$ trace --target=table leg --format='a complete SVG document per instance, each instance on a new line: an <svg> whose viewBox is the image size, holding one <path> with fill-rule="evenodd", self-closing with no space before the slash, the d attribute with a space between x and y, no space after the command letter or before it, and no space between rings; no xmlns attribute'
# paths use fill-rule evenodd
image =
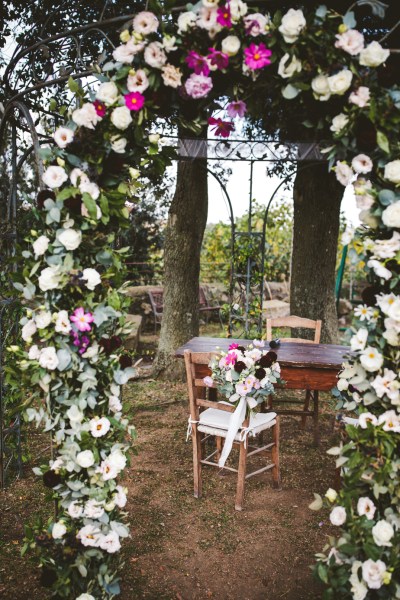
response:
<svg viewBox="0 0 400 600"><path fill-rule="evenodd" d="M319 447L319 394L318 390L314 390L313 395L313 444L315 447Z"/></svg>

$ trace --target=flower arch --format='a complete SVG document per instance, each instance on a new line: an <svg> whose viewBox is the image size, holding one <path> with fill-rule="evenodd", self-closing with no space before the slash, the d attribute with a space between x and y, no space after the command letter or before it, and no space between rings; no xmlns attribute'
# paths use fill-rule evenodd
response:
<svg viewBox="0 0 400 600"><path fill-rule="evenodd" d="M116 480L129 461L128 453L134 429L123 415L121 387L134 373L129 357L122 355L122 342L126 333L123 252L113 245L118 228L127 226L136 192L154 173L161 174L174 156L173 148L162 144L152 128L158 117L195 135L209 123L220 137L229 137L237 119L247 115L257 121L268 111L295 111L308 138L321 140L327 163L343 186L353 181L363 225L357 243L366 265L370 285L364 293L365 304L356 309L351 346L356 355L345 367L339 379L340 405L359 412L358 426L348 426L348 443L330 452L337 455L337 466L345 466L341 492L328 491L326 502L333 505L330 522L342 527L340 539L332 541L328 554L319 556L315 573L328 586L327 597L372 598L378 588L380 597L392 598L400 595L398 551L400 546L399 481L400 383L398 378L400 322L399 269L400 243L400 89L379 79L382 66L390 55L376 40L367 45L351 11L343 16L322 6L306 14L301 10L278 11L272 16L253 11L241 0L204 0L192 10L178 14L142 11L121 34L121 43L109 61L94 70L101 85L87 94L71 78L69 85L79 104L54 133L54 147L43 149L45 190L40 191L34 213L36 223L23 254L24 264L14 283L28 305L21 323L25 347L11 346L16 362L9 372L9 380L30 390L28 418L52 432L56 458L36 472L53 491L57 507L56 520L30 533L25 546L36 549L55 596L83 600L110 597L120 592L116 555L128 533L123 511L127 492ZM359 134L361 128L373 132L368 154ZM223 103L227 118L214 117L211 111Z"/></svg>

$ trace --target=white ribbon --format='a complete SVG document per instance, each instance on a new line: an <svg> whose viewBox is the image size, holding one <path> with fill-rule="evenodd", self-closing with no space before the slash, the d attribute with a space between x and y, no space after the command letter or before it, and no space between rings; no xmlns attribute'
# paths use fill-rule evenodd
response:
<svg viewBox="0 0 400 600"><path fill-rule="evenodd" d="M187 442L192 433L192 424L196 424L200 422L199 421L193 420L192 421L191 416L189 416L188 421L187 434L186 438L186 442Z"/></svg>
<svg viewBox="0 0 400 600"><path fill-rule="evenodd" d="M224 467L226 461L231 451L235 437L240 428L241 427L246 415L247 401L246 397L242 397L239 402L233 414L231 414L229 426L226 436L224 445L218 464L220 468Z"/></svg>

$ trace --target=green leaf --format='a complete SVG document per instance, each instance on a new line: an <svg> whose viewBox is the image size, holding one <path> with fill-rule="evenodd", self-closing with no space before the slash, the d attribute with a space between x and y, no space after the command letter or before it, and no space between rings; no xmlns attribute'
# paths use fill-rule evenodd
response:
<svg viewBox="0 0 400 600"><path fill-rule="evenodd" d="M382 205L387 206L394 202L396 200L396 196L394 192L392 190L388 189L384 189L379 192L379 200Z"/></svg>
<svg viewBox="0 0 400 600"><path fill-rule="evenodd" d="M94 219L97 219L97 206L95 201L90 194L89 194L85 192L82 196L82 199L84 204L88 211L90 217Z"/></svg>
<svg viewBox="0 0 400 600"><path fill-rule="evenodd" d="M70 76L68 80L68 88L69 88L71 92L75 93L79 92L80 88L79 83Z"/></svg>
<svg viewBox="0 0 400 600"><path fill-rule="evenodd" d="M74 195L76 191L77 190L73 187L65 187L67 188L63 188L60 192L57 193L56 199L62 201Z"/></svg>
<svg viewBox="0 0 400 600"><path fill-rule="evenodd" d="M388 139L384 133L378 130L377 135L377 141L378 145L385 153L389 154L390 152L389 142Z"/></svg>

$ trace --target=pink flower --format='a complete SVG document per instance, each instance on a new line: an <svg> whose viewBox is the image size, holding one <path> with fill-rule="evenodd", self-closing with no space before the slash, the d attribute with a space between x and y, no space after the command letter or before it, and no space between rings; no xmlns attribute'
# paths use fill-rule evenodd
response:
<svg viewBox="0 0 400 600"><path fill-rule="evenodd" d="M205 76L209 74L210 70L206 57L202 56L194 51L190 51L185 59L185 61L190 69L194 70L195 74L200 75L205 75Z"/></svg>
<svg viewBox="0 0 400 600"><path fill-rule="evenodd" d="M78 331L82 332L91 330L91 324L94 320L92 313L88 312L86 314L83 307L78 307L74 312L70 318L70 321L74 324Z"/></svg>
<svg viewBox="0 0 400 600"><path fill-rule="evenodd" d="M271 64L270 57L272 54L271 50L267 49L265 45L261 42L258 46L252 42L249 47L244 49L245 59L245 63L251 70L255 70L260 69L266 66Z"/></svg>
<svg viewBox="0 0 400 600"><path fill-rule="evenodd" d="M203 380L204 384L208 387L212 387L214 382L213 383L213 379L209 376L207 376L203 378Z"/></svg>
<svg viewBox="0 0 400 600"><path fill-rule="evenodd" d="M96 113L99 117L104 117L104 116L106 113L106 108L105 104L99 101L100 100L95 100L93 103Z"/></svg>
<svg viewBox="0 0 400 600"><path fill-rule="evenodd" d="M247 107L245 102L241 101L232 101L227 107L227 112L229 116L229 117L234 118L238 115L242 119L247 111Z"/></svg>
<svg viewBox="0 0 400 600"><path fill-rule="evenodd" d="M225 358L225 364L228 365L233 365L236 363L237 359L237 354L234 352L228 352L227 356Z"/></svg>
<svg viewBox="0 0 400 600"><path fill-rule="evenodd" d="M139 92L132 92L124 96L125 104L129 110L134 111L138 111L143 107L145 100L144 96Z"/></svg>
<svg viewBox="0 0 400 600"><path fill-rule="evenodd" d="M206 76L202 75L197 75L196 73L192 73L190 77L186 81L184 86L187 94L191 97L195 99L206 97L210 91L212 89L213 85L211 77Z"/></svg>
<svg viewBox="0 0 400 600"><path fill-rule="evenodd" d="M235 385L235 392L241 396L246 396L251 390L252 386L249 386L245 383L239 383Z"/></svg>
<svg viewBox="0 0 400 600"><path fill-rule="evenodd" d="M208 124L212 126L212 131L214 131L216 135L221 137L228 138L230 134L234 129L234 124L229 121L224 121L219 118L210 117L208 120Z"/></svg>
<svg viewBox="0 0 400 600"><path fill-rule="evenodd" d="M228 349L228 351L236 349L240 346L239 345L238 343L234 343L230 344L230 345Z"/></svg>
<svg viewBox="0 0 400 600"><path fill-rule="evenodd" d="M217 23L218 23L222 26L228 27L228 28L232 27L231 13L229 5L229 3L228 2L225 6L221 7L218 8L217 13Z"/></svg>
<svg viewBox="0 0 400 600"><path fill-rule="evenodd" d="M221 51L216 50L213 48L209 48L209 54L207 58L209 59L211 64L216 66L218 70L219 69L221 70L227 68L229 63L229 56L223 52Z"/></svg>

